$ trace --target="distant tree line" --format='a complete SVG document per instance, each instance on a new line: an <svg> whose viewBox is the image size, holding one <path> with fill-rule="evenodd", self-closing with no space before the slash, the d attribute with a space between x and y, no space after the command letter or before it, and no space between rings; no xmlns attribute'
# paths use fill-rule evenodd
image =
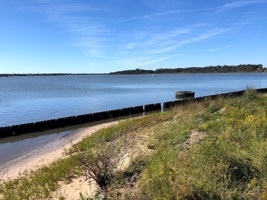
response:
<svg viewBox="0 0 267 200"><path fill-rule="evenodd" d="M264 69L262 64L242 64L238 65L225 65L221 66L219 65L215 66L199 67L179 68L162 68L154 70L147 70L136 68L138 69L132 70L128 70L113 72L109 74L158 74L177 73L228 73L247 72L245 73L252 72L266 72L267 70L265 67Z"/></svg>
<svg viewBox="0 0 267 200"><path fill-rule="evenodd" d="M34 74L30 73L25 73L19 74L16 73L12 74L0 74L1 77L5 77L20 76L50 76L63 75L67 75L69 74L59 73L48 73L50 74L44 73L38 73Z"/></svg>
<svg viewBox="0 0 267 200"><path fill-rule="evenodd" d="M132 70L126 70L108 73L111 74L156 74L187 73L228 73L243 72L247 73L252 72L267 72L267 68L263 68L263 64L241 64L239 65L227 65L219 66L221 65L214 66L200 67L178 68L162 68L154 70L150 70L140 69L139 68ZM4 77L23 76L57 76L76 75L100 75L100 73L96 74L82 73L29 73L19 74L13 73L15 74L0 74L0 77Z"/></svg>
<svg viewBox="0 0 267 200"><path fill-rule="evenodd" d="M76 75L95 75L97 74L81 73L27 73L19 74L13 73L15 74L0 74L0 77L9 77L24 76L61 76Z"/></svg>

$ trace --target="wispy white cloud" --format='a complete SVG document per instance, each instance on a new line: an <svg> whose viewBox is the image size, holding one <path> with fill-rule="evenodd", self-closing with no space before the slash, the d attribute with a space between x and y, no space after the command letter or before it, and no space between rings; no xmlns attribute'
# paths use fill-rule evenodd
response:
<svg viewBox="0 0 267 200"><path fill-rule="evenodd" d="M207 49L206 51L211 52L219 51L220 50L228 48L232 48L231 47L230 45L226 45L226 46L219 47Z"/></svg>
<svg viewBox="0 0 267 200"><path fill-rule="evenodd" d="M153 59L144 61L144 62L139 63L139 65L143 66L152 64L157 63L170 59L169 57L163 57L161 58Z"/></svg>
<svg viewBox="0 0 267 200"><path fill-rule="evenodd" d="M153 52L159 54L169 52L178 48L185 45L199 42L203 41L215 36L221 35L231 30L232 29L222 28L224 29L219 29L207 32L203 34L193 37L193 38L180 41L177 41L177 42L173 44L168 46L161 49L155 50L157 51Z"/></svg>
<svg viewBox="0 0 267 200"><path fill-rule="evenodd" d="M168 15L172 15L182 13L186 11L184 10L167 10L169 11L161 12L157 12L150 14L148 14L140 16L135 16L128 18L118 20L117 23L122 23L131 21L140 20L148 18L152 18L154 17Z"/></svg>
<svg viewBox="0 0 267 200"><path fill-rule="evenodd" d="M150 57L135 57L133 58L129 58L123 59L119 61L119 65L124 66L144 66L156 63L162 62L171 58L172 57L162 57L158 58Z"/></svg>
<svg viewBox="0 0 267 200"><path fill-rule="evenodd" d="M73 51L75 56L78 49L87 56L82 55L88 66L99 66L103 64L128 67L129 66L141 66L175 62L176 57L188 54L196 55L200 53L207 55L211 52L228 50L231 46L225 44L230 44L236 47L244 44L235 44L235 38L239 37L247 43L250 39L246 37L255 33L261 34L264 30L266 19L264 12L267 0L235 0L215 1L210 4L193 1L188 2L162 1L153 1L153 5L149 3L142 1L137 2L129 1L121 3L118 1L108 1L102 2L98 1L70 0L31 0L23 2L17 1L16 5L20 5L22 9L29 9L21 11L27 17L34 12L35 17L37 13L43 15L47 23L43 23L43 28L49 30L47 38L68 45L68 52L74 46ZM62 38L55 39L59 34ZM34 20L34 25L40 18ZM52 35L54 30L56 35Z"/></svg>
<svg viewBox="0 0 267 200"><path fill-rule="evenodd" d="M157 32L153 32L140 30L136 30L136 32L132 33L132 37L128 36L124 36L116 30L116 23L115 18L111 19L105 18L101 14L106 10L95 7L91 7L90 4L76 3L70 3L62 4L51 1L45 1L40 4L38 11L44 14L49 21L57 24L63 27L64 31L72 35L73 45L83 49L83 51L88 57L104 58L107 51L113 50L108 57L112 57L118 51L123 51L127 57L127 52L141 52L146 55L161 54L169 53L184 45L199 42L224 33L229 30L225 29L221 29L212 31L198 35L195 34L199 29L207 25L203 23L196 23L190 26L186 25L185 26L173 27L165 29L159 28ZM123 19L116 22L127 22L135 20L152 18L156 17L160 17L168 15L172 16L187 11L175 9L162 12L157 12L140 16ZM170 58L168 57L162 57L162 58L142 60L136 60L139 62L145 64L160 62ZM115 42L116 36L119 41Z"/></svg>
<svg viewBox="0 0 267 200"><path fill-rule="evenodd" d="M131 63L138 65L147 65L164 61L170 59L169 54L183 46L207 40L213 37L221 35L231 30L232 29L223 28L215 29L204 23L196 21L193 25L175 25L168 27L163 24L154 31L143 30L141 29L132 33L126 32L128 34L133 34L129 36L120 35L117 29L118 23L126 22L130 24L135 22L130 22L130 21L151 19L159 17L168 16L173 17L180 13L189 12L188 10L183 10L175 9L162 12L156 12L139 16L134 16L116 21L116 17L110 19L102 17L105 10L100 7L94 7L89 4L77 3L67 3L63 4L56 1L43 1L39 6L38 11L44 14L49 21L57 24L63 27L64 31L72 35L73 37L73 45L83 49L83 52L90 57L112 59L116 56L116 52L123 51L125 56L130 56L128 64L124 59L125 65L132 65ZM262 2L264 0L251 0L247 1L235 1L221 6L217 8L217 12L221 12L230 10L251 4ZM137 55L141 53L150 56L145 59L137 58L131 59L132 55ZM157 59L152 56L161 54L166 55ZM220 49L215 48L214 49L210 49L207 51L215 51ZM110 51L111 48L112 50L107 57L106 55L106 51ZM116 36L119 41L115 42ZM198 33L202 31L202 35Z"/></svg>
<svg viewBox="0 0 267 200"><path fill-rule="evenodd" d="M182 53L178 54L170 54L166 56L159 56L158 54L156 58L154 55L143 57L130 57L119 60L118 65L121 66L136 66L134 67L141 66L148 66L152 64L159 63L172 59L179 57L183 57L186 55Z"/></svg>
<svg viewBox="0 0 267 200"><path fill-rule="evenodd" d="M103 22L103 19L100 14L105 12L105 10L101 8L90 6L89 4L79 3L73 3L69 2L64 4L58 1L44 0L39 0L39 4L31 7L30 9L35 9L36 12L42 13L49 22L56 24L61 27L64 32L69 33L72 39L73 45L82 48L85 54L92 57L101 56L103 53L104 45L111 31Z"/></svg>
<svg viewBox="0 0 267 200"><path fill-rule="evenodd" d="M173 42L171 41L176 39L174 38L178 38L183 35L188 34L191 32L192 32L193 28L191 27L185 27L183 28L176 28L172 30L168 31L163 31L156 33L152 33L152 35L149 31L146 35L145 33L141 39L140 36L136 37L136 38L133 36L134 39L130 42L125 44L125 49L130 49L151 47L155 45L158 46L163 45L167 45Z"/></svg>
<svg viewBox="0 0 267 200"><path fill-rule="evenodd" d="M228 3L225 4L216 8L216 12L224 12L228 11L242 7L247 6L252 4L256 4L265 2L265 0L238 0L240 1L235 1Z"/></svg>

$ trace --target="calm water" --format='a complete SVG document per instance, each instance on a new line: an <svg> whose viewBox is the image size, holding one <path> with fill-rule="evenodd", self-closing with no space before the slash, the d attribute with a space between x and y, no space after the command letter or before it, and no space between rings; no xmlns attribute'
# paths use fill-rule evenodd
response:
<svg viewBox="0 0 267 200"><path fill-rule="evenodd" d="M222 93L232 91L242 90L248 87L259 88L267 88L267 73L253 73L245 74L188 74L150 75L87 75L80 76L76 75L66 76L51 76L29 77L0 77L0 127L63 117L115 109L126 107L155 103L159 103L175 99L175 92L181 90L191 90L196 92L196 96L201 96Z"/></svg>
<svg viewBox="0 0 267 200"><path fill-rule="evenodd" d="M246 89L246 87L261 88L267 88L267 73L253 73L249 74L186 74L164 75L138 75L120 76L98 75L74 76L12 77L0 77L0 127L5 126L50 119L81 114L115 109L125 107L141 105L153 103L159 103L175 99L175 92L181 90L192 90L196 92L196 96L202 96ZM52 151L61 145L66 143L79 127L79 125L71 128L47 131L8 138L4 138L0 139L0 177L5 171L7 166L24 159L42 152Z"/></svg>

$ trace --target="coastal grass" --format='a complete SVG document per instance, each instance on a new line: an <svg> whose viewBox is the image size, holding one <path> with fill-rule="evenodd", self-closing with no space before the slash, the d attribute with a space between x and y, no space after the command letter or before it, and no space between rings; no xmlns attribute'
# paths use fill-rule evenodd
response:
<svg viewBox="0 0 267 200"><path fill-rule="evenodd" d="M71 149L69 153L75 152L75 148L77 148L80 150L84 150L88 148L93 147L98 144L101 143L109 142L119 137L123 137L132 132L135 132L141 129L146 129L144 128L150 127L168 120L172 119L172 115L169 111L164 113L153 113L146 116L132 119L128 119L123 121L116 125L106 128L102 129L88 137L85 138Z"/></svg>
<svg viewBox="0 0 267 200"><path fill-rule="evenodd" d="M10 200L35 199L43 199L47 198L50 194L50 192L56 190L58 181L69 182L74 174L75 170L75 167L77 167L77 163L75 159L68 157L70 158L63 159L56 162L49 166L44 167L36 171L28 172L30 175L6 182L0 185L0 195L1 193L0 199Z"/></svg>
<svg viewBox="0 0 267 200"><path fill-rule="evenodd" d="M139 195L134 197L136 199L242 199L267 199L267 100L266 96L257 94L252 90L248 90L241 98L233 99L224 99L220 98L215 100L202 102L197 104L191 104L182 108L183 113L177 120L177 124L169 127L160 133L160 146L153 154L139 182L140 188ZM189 147L185 145L180 145L183 137L190 133L190 129L205 133L205 139ZM179 112L181 108L176 108Z"/></svg>
<svg viewBox="0 0 267 200"><path fill-rule="evenodd" d="M87 159L94 154L85 154L94 149L96 150L106 145L108 148L111 143L118 141L123 145L137 153L132 157L126 167L119 169L114 166L112 170L113 175L106 185L96 194L95 198L81 194L81 199L97 199L101 198L110 199L180 199L184 200L205 199L220 199L224 200L237 199L267 199L267 96L257 94L254 90L248 89L242 97L234 98L223 98L209 99L199 102L190 102L176 107L164 113L157 113L134 119L125 120L118 124L98 131L72 147L67 154L72 155L53 164L31 173L26 177L4 183L0 187L0 199L46 199L58 188L58 181L70 182L72 178L84 172L84 168L74 155L83 152ZM108 151L117 152L112 149L104 148L104 153ZM122 152L127 155L127 150Z"/></svg>

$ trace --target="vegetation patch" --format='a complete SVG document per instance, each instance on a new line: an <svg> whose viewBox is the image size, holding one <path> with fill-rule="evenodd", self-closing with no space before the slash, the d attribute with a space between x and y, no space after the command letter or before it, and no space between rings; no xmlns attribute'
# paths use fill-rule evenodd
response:
<svg viewBox="0 0 267 200"><path fill-rule="evenodd" d="M168 146L168 155L164 155L164 149L158 149L159 153L155 153L151 163L145 171L145 175L141 178L142 188L142 193L139 199L266 199L266 182L267 178L266 167L266 149L267 145L266 134L267 129L266 124L267 101L266 96L260 96L250 90L245 93L243 97L235 99L218 99L214 101L209 101L203 102L198 105L191 105L186 108L192 114L185 114L182 118L187 120L180 123L190 127L191 120L191 128L205 132L205 137L203 141L192 146L188 149L183 149L177 150L172 157L172 151L176 146L171 144L172 138L167 136ZM197 117L199 124L193 119ZM183 132L180 128L179 134L183 134Z"/></svg>
<svg viewBox="0 0 267 200"><path fill-rule="evenodd" d="M10 200L38 199L44 199L49 197L51 191L54 191L57 187L58 181L62 181L69 182L74 175L76 170L77 164L75 159L71 158L65 158L67 159L57 161L48 167L44 167L36 171L29 172L30 176L24 177L4 183L0 187L0 194L2 195L1 199Z"/></svg>

